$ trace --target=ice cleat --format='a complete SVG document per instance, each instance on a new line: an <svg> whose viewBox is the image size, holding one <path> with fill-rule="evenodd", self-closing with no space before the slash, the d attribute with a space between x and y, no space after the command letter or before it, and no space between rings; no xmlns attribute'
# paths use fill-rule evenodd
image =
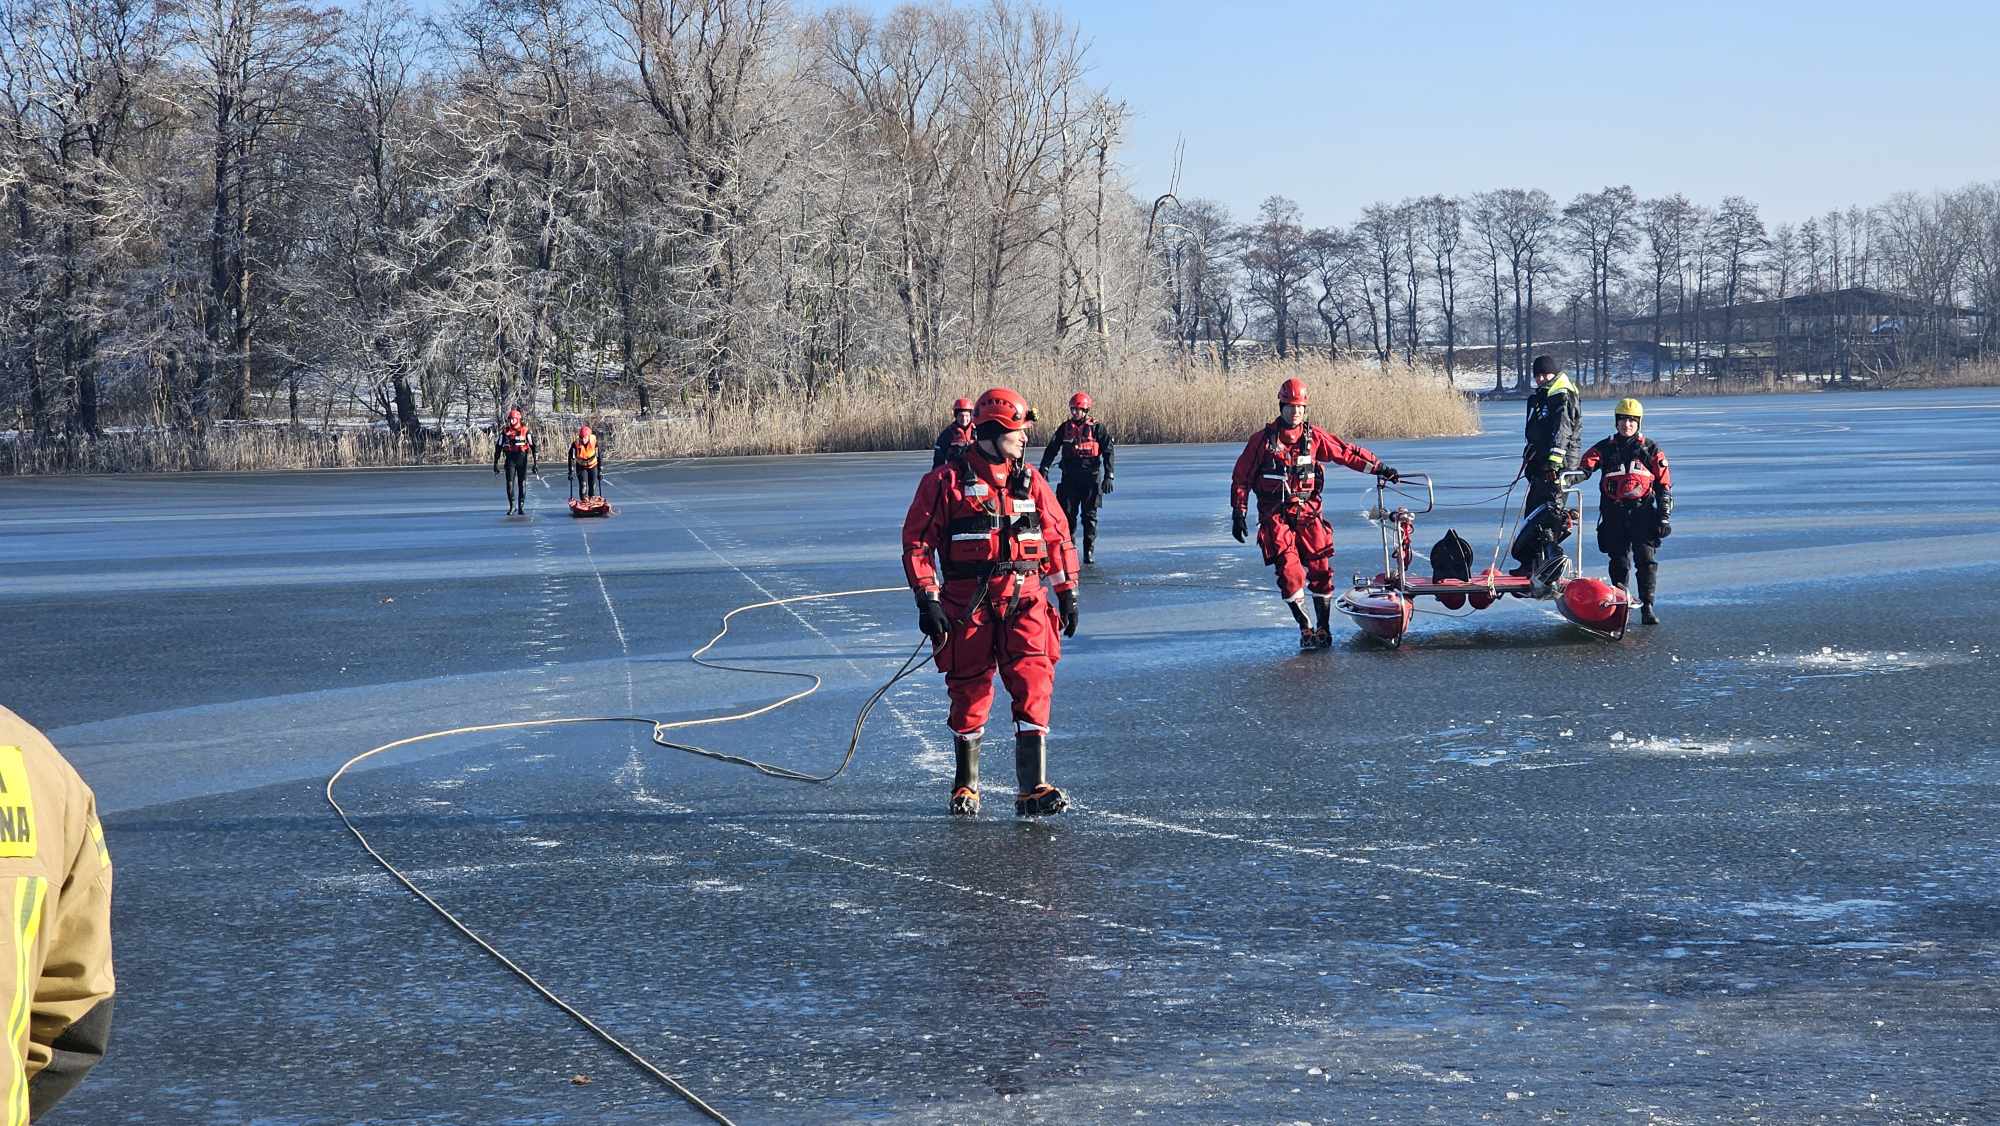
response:
<svg viewBox="0 0 2000 1126"><path fill-rule="evenodd" d="M1069 806L1066 795L1059 789L1045 782L1030 792L1017 795L1015 810L1018 817L1037 817L1050 816L1061 812Z"/></svg>
<svg viewBox="0 0 2000 1126"><path fill-rule="evenodd" d="M962 786L955 789L949 800L949 812L955 816L977 816L980 811L980 795L976 789Z"/></svg>

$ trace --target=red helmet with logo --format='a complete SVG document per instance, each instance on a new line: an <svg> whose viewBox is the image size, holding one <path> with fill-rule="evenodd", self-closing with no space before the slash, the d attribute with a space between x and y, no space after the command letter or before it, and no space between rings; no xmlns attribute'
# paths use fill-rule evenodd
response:
<svg viewBox="0 0 2000 1126"><path fill-rule="evenodd" d="M516 423L522 421L522 412L517 407L508 411L507 420L511 423Z"/></svg>
<svg viewBox="0 0 2000 1126"><path fill-rule="evenodd" d="M1088 392L1078 391L1071 398L1069 404L1072 409L1081 409L1087 411L1091 410L1095 404Z"/></svg>
<svg viewBox="0 0 2000 1126"><path fill-rule="evenodd" d="M1279 388L1278 400L1280 405L1293 405L1304 406L1308 404L1308 396L1306 386L1302 379L1294 377L1284 381Z"/></svg>
<svg viewBox="0 0 2000 1126"><path fill-rule="evenodd" d="M584 425L579 428L578 435L578 440L587 442L591 440L593 432L588 425Z"/></svg>
<svg viewBox="0 0 2000 1126"><path fill-rule="evenodd" d="M971 412L976 408L972 399L962 397L955 400L952 406L952 410L954 413L962 411L967 412Z"/></svg>
<svg viewBox="0 0 2000 1126"><path fill-rule="evenodd" d="M974 409L973 425L977 426L989 421L998 423L1007 430L1023 430L1029 425L1029 410L1024 398L1011 388L995 387L982 392Z"/></svg>

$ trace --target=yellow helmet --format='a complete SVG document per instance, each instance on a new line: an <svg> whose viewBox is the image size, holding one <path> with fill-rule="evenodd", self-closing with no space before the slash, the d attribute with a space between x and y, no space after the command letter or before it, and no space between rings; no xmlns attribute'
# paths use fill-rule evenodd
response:
<svg viewBox="0 0 2000 1126"><path fill-rule="evenodd" d="M1617 417L1630 417L1636 419L1643 419L1643 408L1639 400L1632 398L1624 398L1617 402L1613 413Z"/></svg>

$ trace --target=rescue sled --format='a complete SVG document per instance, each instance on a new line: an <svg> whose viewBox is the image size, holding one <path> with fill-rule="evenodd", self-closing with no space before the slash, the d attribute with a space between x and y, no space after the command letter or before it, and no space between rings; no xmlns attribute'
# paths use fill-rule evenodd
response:
<svg viewBox="0 0 2000 1126"><path fill-rule="evenodd" d="M577 499L569 499L568 504L571 515L578 518L591 517L608 517L615 511L602 496Z"/></svg>
<svg viewBox="0 0 2000 1126"><path fill-rule="evenodd" d="M1412 548L1416 518L1435 509L1435 489L1428 474L1403 475L1400 485L1421 484L1425 490L1425 507L1387 506L1387 493L1393 486L1377 478L1374 503L1366 515L1380 530L1383 555L1382 570L1370 580L1356 574L1354 586L1336 599L1336 605L1365 635L1392 647L1399 646L1409 629L1420 598L1434 598L1447 609L1485 609L1505 595L1550 601L1564 618L1590 634L1613 641L1623 637L1631 607L1629 595L1603 579L1580 576L1581 535L1571 532L1574 555L1564 554L1533 578L1503 573L1491 565L1466 579L1411 574ZM1564 474L1564 495L1576 494L1581 513L1581 474Z"/></svg>

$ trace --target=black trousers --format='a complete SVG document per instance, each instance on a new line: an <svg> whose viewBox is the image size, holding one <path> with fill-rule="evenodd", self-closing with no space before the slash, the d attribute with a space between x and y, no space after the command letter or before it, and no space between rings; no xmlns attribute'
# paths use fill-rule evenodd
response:
<svg viewBox="0 0 2000 1126"><path fill-rule="evenodd" d="M1651 604L1654 600L1657 583L1658 513L1652 501L1648 499L1640 502L1608 503L1601 509L1597 532L1598 547L1607 556L1609 575L1613 583L1623 587L1636 571L1638 597L1643 604Z"/></svg>
<svg viewBox="0 0 2000 1126"><path fill-rule="evenodd" d="M587 498L597 496L599 492L600 469L596 467L583 467L579 466L576 471L578 480L579 496Z"/></svg>
<svg viewBox="0 0 2000 1126"><path fill-rule="evenodd" d="M1062 506L1073 537L1087 549L1094 547L1098 526L1098 509L1102 499L1100 480L1094 473L1086 479L1074 480L1066 473L1057 489L1057 497Z"/></svg>
<svg viewBox="0 0 2000 1126"><path fill-rule="evenodd" d="M1525 575L1530 574L1546 560L1562 553L1562 545L1568 538L1567 527L1543 514L1541 518L1524 524L1517 533L1510 552L1520 565L1515 573ZM1530 471L1529 488L1522 511L1525 518L1534 517L1543 505L1560 501L1563 495L1556 471L1538 466Z"/></svg>
<svg viewBox="0 0 2000 1126"><path fill-rule="evenodd" d="M529 466L528 456L524 453L517 454L509 452L505 454L503 471L510 508L516 504L525 505L526 489L525 483Z"/></svg>

